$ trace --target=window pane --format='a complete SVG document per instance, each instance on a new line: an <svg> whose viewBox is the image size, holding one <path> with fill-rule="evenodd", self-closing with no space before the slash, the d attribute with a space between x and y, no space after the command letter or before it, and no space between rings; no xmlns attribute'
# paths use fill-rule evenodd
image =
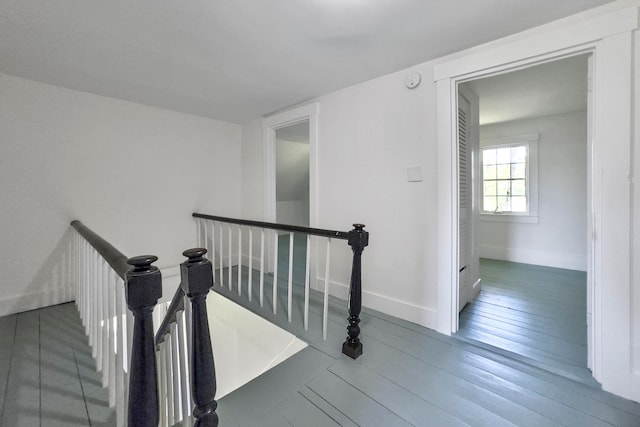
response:
<svg viewBox="0 0 640 427"><path fill-rule="evenodd" d="M526 161L527 147L525 146L521 146L517 147L512 147L511 150L511 157L510 162L513 163L523 163Z"/></svg>
<svg viewBox="0 0 640 427"><path fill-rule="evenodd" d="M505 164L510 163L511 156L510 153L511 149L508 147L504 148L501 148L496 150L496 156L497 164Z"/></svg>
<svg viewBox="0 0 640 427"><path fill-rule="evenodd" d="M485 180L496 179L496 167L495 165L491 165L489 166L484 166L483 179Z"/></svg>
<svg viewBox="0 0 640 427"><path fill-rule="evenodd" d="M526 197L522 196L515 196L511 198L511 208L513 212L526 212L527 208L526 203Z"/></svg>
<svg viewBox="0 0 640 427"><path fill-rule="evenodd" d="M483 160L484 165L488 165L495 164L496 162L496 150L494 149L486 149L488 150L483 150L483 157L482 162Z"/></svg>
<svg viewBox="0 0 640 427"><path fill-rule="evenodd" d="M497 196L498 207L498 211L507 212L511 211L510 197L504 196L505 197L500 196L498 198Z"/></svg>
<svg viewBox="0 0 640 427"><path fill-rule="evenodd" d="M526 178L526 166L523 162L518 164L512 164L511 167L511 177L514 178L519 178L523 179Z"/></svg>
<svg viewBox="0 0 640 427"><path fill-rule="evenodd" d="M526 188L525 181L523 180L513 180L511 184L511 194L515 196L517 195L524 196L526 195Z"/></svg>
<svg viewBox="0 0 640 427"><path fill-rule="evenodd" d="M495 181L485 181L484 184L484 189L483 194L486 196L495 196L497 193L497 182Z"/></svg>
<svg viewBox="0 0 640 427"><path fill-rule="evenodd" d="M489 212L494 212L496 209L496 198L494 197L484 197L483 210Z"/></svg>
<svg viewBox="0 0 640 427"><path fill-rule="evenodd" d="M497 181L497 195L500 196L508 196L512 193L509 192L511 191L510 186L510 181L506 180L507 181Z"/></svg>
<svg viewBox="0 0 640 427"><path fill-rule="evenodd" d="M508 164L500 165L501 164L497 165L497 178L500 179L509 179L511 176L511 165Z"/></svg>

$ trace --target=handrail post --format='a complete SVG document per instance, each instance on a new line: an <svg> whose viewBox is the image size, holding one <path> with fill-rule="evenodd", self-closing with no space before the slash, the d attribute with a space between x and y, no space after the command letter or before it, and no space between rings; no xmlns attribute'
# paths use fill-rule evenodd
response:
<svg viewBox="0 0 640 427"><path fill-rule="evenodd" d="M202 256L208 251L203 248L195 248L184 251L183 255L189 258L181 266L181 285L186 295L190 298L192 307L192 341L191 380L192 397L195 405L193 414L196 419L194 426L207 427L218 427L217 403L215 399L216 387L216 377L206 304L206 298L209 290L213 285L213 272L211 262Z"/></svg>
<svg viewBox="0 0 640 427"><path fill-rule="evenodd" d="M150 265L157 260L157 256L140 256L128 259L127 263L135 268L126 273L126 299L128 308L133 312L134 320L132 343L129 387L128 426L157 427L159 422L159 407L157 381L157 371L152 314L154 308L162 294L162 281L161 274L157 267Z"/></svg>
<svg viewBox="0 0 640 427"><path fill-rule="evenodd" d="M352 247L353 255L353 260L349 296L349 314L347 331L348 335L346 340L343 344L342 353L354 359L362 355L363 348L359 338L360 330L359 324L360 320L359 316L361 311L361 256L364 249L368 245L369 233L364 230L365 225L361 224L354 224L354 229L348 233L348 244Z"/></svg>

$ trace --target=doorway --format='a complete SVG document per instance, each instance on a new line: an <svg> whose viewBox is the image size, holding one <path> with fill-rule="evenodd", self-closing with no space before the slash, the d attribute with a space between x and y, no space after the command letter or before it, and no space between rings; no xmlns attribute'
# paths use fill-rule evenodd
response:
<svg viewBox="0 0 640 427"><path fill-rule="evenodd" d="M459 85L459 93L474 93L478 98L479 145L474 154L479 161L472 176L476 210L472 210L478 234L463 244L466 233L461 227L459 251L475 252L467 247L474 245L480 259L478 275L483 285L482 291L460 311L458 337L491 346L573 378L590 381L592 377L587 369L587 315L586 306L588 259L588 152L588 83L589 55L582 54L494 76L468 81ZM460 224L466 210L460 189ZM463 158L461 154L459 169L464 171Z"/></svg>
<svg viewBox="0 0 640 427"><path fill-rule="evenodd" d="M309 162L310 158L309 135L309 119L300 122L276 129L275 139L276 163L276 222L283 224L295 225L309 227L309 202L310 198L309 183Z"/></svg>
<svg viewBox="0 0 640 427"><path fill-rule="evenodd" d="M263 119L264 163L263 175L264 189L264 221L300 226L315 227L317 223L316 205L317 171L317 136L319 108L317 102L277 113ZM266 244L266 258L269 272L283 273L283 269L276 266L289 259L286 256L291 249L298 254L297 258L305 257L307 249L305 234L296 233L294 247L289 247L288 236L279 237L274 233L268 233ZM315 261L311 256L310 277L315 277ZM310 246L311 254L315 253L313 245ZM277 253L278 263L275 259Z"/></svg>
<svg viewBox="0 0 640 427"><path fill-rule="evenodd" d="M457 303L458 279L456 268L457 250L457 156L455 114L457 87L458 83L584 53L593 53L592 108L592 127L589 159L593 172L589 186L590 232L589 243L592 259L588 269L592 274L587 296L589 341L589 354L594 378L607 390L629 398L637 398L640 380L634 367L640 365L631 350L636 343L632 331L634 317L631 304L620 304L632 300L631 257L631 184L629 180L632 154L632 97L633 31L638 27L637 8L627 8L578 19L571 18L519 35L508 43L497 43L439 63L434 68L437 96L438 161L437 202L437 331L450 335L458 329Z"/></svg>

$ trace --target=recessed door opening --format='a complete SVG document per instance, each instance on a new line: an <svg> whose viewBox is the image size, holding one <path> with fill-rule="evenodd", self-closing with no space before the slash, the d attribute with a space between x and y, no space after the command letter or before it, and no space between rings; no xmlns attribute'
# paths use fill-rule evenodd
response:
<svg viewBox="0 0 640 427"><path fill-rule="evenodd" d="M584 381L593 381L588 365L587 297L591 283L591 244L588 239L590 227L589 94L589 54L583 54L499 75L468 81L459 85L458 112L465 110L466 122L458 122L459 220L459 330L456 336L511 353L547 369ZM477 123L472 122L474 105L478 105ZM475 123L478 134L473 133Z"/></svg>
<svg viewBox="0 0 640 427"><path fill-rule="evenodd" d="M309 203L310 199L309 182L310 173L309 164L310 155L309 138L309 119L298 123L276 129L275 135L276 167L276 189L275 193L276 201L276 221L280 223L303 226L309 226Z"/></svg>

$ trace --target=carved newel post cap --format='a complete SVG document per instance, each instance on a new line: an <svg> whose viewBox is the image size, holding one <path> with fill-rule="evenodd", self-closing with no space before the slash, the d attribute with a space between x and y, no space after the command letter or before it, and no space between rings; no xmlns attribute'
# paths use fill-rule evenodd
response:
<svg viewBox="0 0 640 427"><path fill-rule="evenodd" d="M203 248L194 248L186 250L182 253L185 257L189 258L187 262L196 262L202 260L203 256L208 252L207 249Z"/></svg>
<svg viewBox="0 0 640 427"><path fill-rule="evenodd" d="M361 251L368 245L369 239L369 233L364 230L365 225L357 223L353 225L354 229L348 232L348 245L352 247L355 250Z"/></svg>
<svg viewBox="0 0 640 427"><path fill-rule="evenodd" d="M135 268L127 272L126 277L125 289L127 305L133 310L134 308L153 307L162 295L162 281L161 274L158 268L152 265L158 258L152 255L143 255L130 258L126 262Z"/></svg>
<svg viewBox="0 0 640 427"><path fill-rule="evenodd" d="M134 266L134 271L140 272L145 271L151 271L151 264L158 260L158 257L153 255L142 255L140 256L132 257L127 260L127 264ZM155 266L154 268L158 269Z"/></svg>
<svg viewBox="0 0 640 427"><path fill-rule="evenodd" d="M213 285L213 272L211 262L202 256L208 252L203 248L193 248L183 252L183 255L189 259L181 264L181 273L182 287L186 295L191 295L206 294Z"/></svg>

